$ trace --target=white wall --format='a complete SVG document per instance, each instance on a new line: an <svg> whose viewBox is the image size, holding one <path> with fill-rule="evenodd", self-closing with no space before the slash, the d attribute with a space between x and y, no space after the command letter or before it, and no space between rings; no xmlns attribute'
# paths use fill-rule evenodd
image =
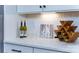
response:
<svg viewBox="0 0 79 59"><path fill-rule="evenodd" d="M5 5L4 8L4 40L13 39L17 38L16 37L16 22L17 18L16 11L16 6L11 6Z"/></svg>
<svg viewBox="0 0 79 59"><path fill-rule="evenodd" d="M53 26L52 32L53 30L54 32L54 28L55 29L57 24L59 24L59 20L57 20L57 16L58 17L56 13L52 14L54 13L45 13L41 14L37 14L31 15L26 15L27 19L26 17L27 21L27 23L29 31L27 32L31 33L28 35L33 36L39 37L40 35L40 24L52 24Z"/></svg>
<svg viewBox="0 0 79 59"><path fill-rule="evenodd" d="M52 28L53 32L56 28L57 30L57 25L61 24L60 23L60 20L67 20L65 21L70 20L74 21L72 24L72 25L77 26L78 26L78 28L75 30L79 32L79 16L79 12L71 12L69 13L48 13L38 14L26 15L26 18L28 22L27 23L29 31L28 31L30 34L31 35L39 37L40 35L39 36L40 28L40 24L52 24L53 26L53 30ZM55 33L53 33L54 35L55 37Z"/></svg>

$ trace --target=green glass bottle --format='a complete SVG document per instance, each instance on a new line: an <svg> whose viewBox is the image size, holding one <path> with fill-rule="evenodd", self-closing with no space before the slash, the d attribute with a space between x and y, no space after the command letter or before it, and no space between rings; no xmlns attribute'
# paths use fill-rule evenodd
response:
<svg viewBox="0 0 79 59"><path fill-rule="evenodd" d="M20 38L23 38L23 22L21 20L20 27Z"/></svg>
<svg viewBox="0 0 79 59"><path fill-rule="evenodd" d="M26 21L24 21L24 26L23 30L26 31L27 31Z"/></svg>
<svg viewBox="0 0 79 59"><path fill-rule="evenodd" d="M26 33L27 31L26 21L24 21L24 26L23 27L24 33L24 37L28 37L27 36L26 34L28 33Z"/></svg>

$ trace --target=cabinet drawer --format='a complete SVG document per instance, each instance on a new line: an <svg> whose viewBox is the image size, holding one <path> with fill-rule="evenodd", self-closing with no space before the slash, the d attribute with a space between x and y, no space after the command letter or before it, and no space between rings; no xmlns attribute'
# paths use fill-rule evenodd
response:
<svg viewBox="0 0 79 59"><path fill-rule="evenodd" d="M34 53L62 53L57 51L52 51L43 49L39 49L35 48L34 51Z"/></svg>
<svg viewBox="0 0 79 59"><path fill-rule="evenodd" d="M32 53L33 52L33 48L21 46L17 45L9 44L4 44L4 52L7 53Z"/></svg>

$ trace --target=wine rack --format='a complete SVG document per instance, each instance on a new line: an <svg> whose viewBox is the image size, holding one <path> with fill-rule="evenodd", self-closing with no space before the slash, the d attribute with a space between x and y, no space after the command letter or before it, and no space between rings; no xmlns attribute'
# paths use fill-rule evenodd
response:
<svg viewBox="0 0 79 59"><path fill-rule="evenodd" d="M76 40L79 36L79 32L75 32L75 31L77 27L78 26L74 26L72 25L73 21L60 21L61 25L57 25L58 30L55 30L55 32L57 36L54 38L59 38L60 41L71 43L76 41Z"/></svg>

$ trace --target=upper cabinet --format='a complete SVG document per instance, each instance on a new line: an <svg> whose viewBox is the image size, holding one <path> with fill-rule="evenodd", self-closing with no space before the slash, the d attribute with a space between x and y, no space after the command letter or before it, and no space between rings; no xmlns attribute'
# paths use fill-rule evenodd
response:
<svg viewBox="0 0 79 59"><path fill-rule="evenodd" d="M17 8L17 12L20 13L35 13L42 12L42 8L43 9L41 5L18 5Z"/></svg>
<svg viewBox="0 0 79 59"><path fill-rule="evenodd" d="M17 12L20 13L34 13L47 12L66 12L75 11L79 11L79 5L21 5L17 6Z"/></svg>
<svg viewBox="0 0 79 59"><path fill-rule="evenodd" d="M75 11L79 11L79 5L47 5L44 7L43 5L43 11L46 12L64 12Z"/></svg>

